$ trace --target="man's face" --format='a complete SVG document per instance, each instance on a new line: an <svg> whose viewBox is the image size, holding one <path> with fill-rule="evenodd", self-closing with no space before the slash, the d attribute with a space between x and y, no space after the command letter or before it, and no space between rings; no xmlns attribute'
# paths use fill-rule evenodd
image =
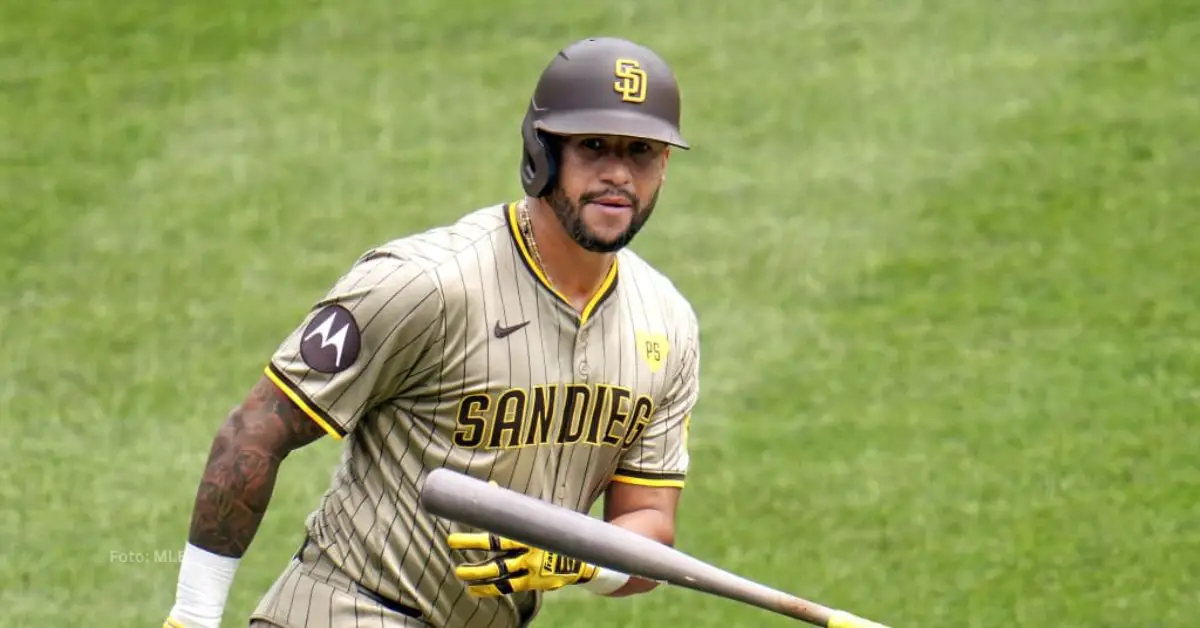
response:
<svg viewBox="0 0 1200 628"><path fill-rule="evenodd" d="M547 199L567 233L583 248L596 252L614 252L626 246L646 222L653 210L662 184L669 152L665 144L647 140L614 136L569 136L562 139L558 182Z"/></svg>

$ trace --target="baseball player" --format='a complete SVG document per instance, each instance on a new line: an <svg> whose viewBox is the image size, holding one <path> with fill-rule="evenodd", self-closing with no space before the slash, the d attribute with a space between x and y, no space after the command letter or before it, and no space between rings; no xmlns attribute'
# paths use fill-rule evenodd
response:
<svg viewBox="0 0 1200 628"><path fill-rule="evenodd" d="M557 53L541 75L523 121L522 200L472 211L449 225L389 242L363 253L272 354L258 383L218 430L200 483L168 627L218 627L234 574L266 511L280 463L291 452L326 435L344 442L341 463L317 509L308 517L301 547L251 615L250 626L294 628L513 628L529 625L539 613L544 593L571 586L614 598L651 591L656 583L579 562L433 516L419 507L419 488L430 469L446 467L582 513L603 496L605 520L668 545L674 543L676 507L688 468L687 432L698 393L699 341L695 311L669 280L625 247L648 220L661 190L671 147L689 147L680 132L680 94L671 68L653 51L623 39L599 38L576 42Z"/></svg>

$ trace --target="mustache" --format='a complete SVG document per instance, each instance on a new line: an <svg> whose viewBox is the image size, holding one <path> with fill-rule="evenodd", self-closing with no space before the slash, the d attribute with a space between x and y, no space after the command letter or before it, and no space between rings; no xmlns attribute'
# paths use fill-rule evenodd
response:
<svg viewBox="0 0 1200 628"><path fill-rule="evenodd" d="M617 188L612 188L601 191L586 193L580 197L580 205L586 204L607 196L618 196L627 200L631 206L636 207L640 206L638 197L632 192Z"/></svg>

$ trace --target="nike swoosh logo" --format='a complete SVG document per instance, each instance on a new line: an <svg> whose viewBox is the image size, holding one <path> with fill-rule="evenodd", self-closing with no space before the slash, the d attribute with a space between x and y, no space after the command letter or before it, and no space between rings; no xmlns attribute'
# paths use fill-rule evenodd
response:
<svg viewBox="0 0 1200 628"><path fill-rule="evenodd" d="M528 325L531 321L525 321L512 326L504 327L497 320L494 330L494 334L496 338L502 338L506 337Z"/></svg>

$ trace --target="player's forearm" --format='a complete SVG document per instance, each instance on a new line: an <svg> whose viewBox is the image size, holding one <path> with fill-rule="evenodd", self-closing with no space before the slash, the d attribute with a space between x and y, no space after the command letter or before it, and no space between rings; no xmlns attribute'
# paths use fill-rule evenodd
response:
<svg viewBox="0 0 1200 628"><path fill-rule="evenodd" d="M194 504L188 540L191 544L219 555L240 558L251 544L270 502L282 456L254 438L248 438L246 410L239 407L228 417L213 441Z"/></svg>
<svg viewBox="0 0 1200 628"><path fill-rule="evenodd" d="M609 523L634 532L668 546L673 546L675 541L675 526L671 517L656 509L647 508L632 511L613 518ZM613 597L621 597L649 592L659 585L654 581L633 577L621 588L609 595Z"/></svg>
<svg viewBox="0 0 1200 628"><path fill-rule="evenodd" d="M280 464L289 453L321 437L324 429L307 417L270 379L262 377L244 402L229 415L214 438L194 503L188 541L181 564L175 603L170 612L169 625L193 628L219 628L226 600L240 559L253 540L271 499Z"/></svg>
<svg viewBox="0 0 1200 628"><path fill-rule="evenodd" d="M239 562L254 537L271 498L281 456L258 434L262 419L243 405L230 414L213 441L194 504L190 530L177 584L175 605L171 609L167 625L191 628L219 628L227 597Z"/></svg>
<svg viewBox="0 0 1200 628"><path fill-rule="evenodd" d="M240 558L252 542L269 504L281 462L289 453L322 437L324 430L302 412L273 382L263 376L256 384L244 402L229 415L214 439L195 500L188 542L217 555Z"/></svg>

